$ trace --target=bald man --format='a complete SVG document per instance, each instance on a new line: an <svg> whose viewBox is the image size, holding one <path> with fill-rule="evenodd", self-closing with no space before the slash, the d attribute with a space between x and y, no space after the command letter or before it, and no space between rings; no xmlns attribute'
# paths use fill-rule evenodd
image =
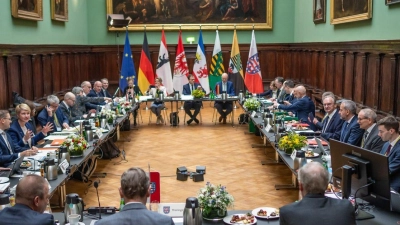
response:
<svg viewBox="0 0 400 225"><path fill-rule="evenodd" d="M93 89L87 94L85 95L88 97L106 97L102 91L102 89L103 85L102 85L101 81L96 81L93 86ZM104 105L107 103L105 102L102 102L98 103L86 103L85 105L87 110L89 110L96 109L98 105ZM84 90L85 92L85 89Z"/></svg>
<svg viewBox="0 0 400 225"><path fill-rule="evenodd" d="M221 94L219 93L226 92L229 96L233 96L236 94L235 93L232 81L228 81L228 75L227 73L223 73L221 77L221 81L217 83L214 90L218 91L220 92L215 94ZM215 101L215 105L214 106L217 110L220 115L219 120L220 124L222 121L225 125L227 116L228 115L232 112L233 108L233 102L219 101Z"/></svg>
<svg viewBox="0 0 400 225"><path fill-rule="evenodd" d="M64 100L61 102L59 107L65 116L66 117L67 117L70 124L68 125L72 126L73 125L73 121L74 121L78 118L73 117L71 112L76 100L76 96L71 92L67 92L64 96Z"/></svg>
<svg viewBox="0 0 400 225"><path fill-rule="evenodd" d="M294 103L292 104L288 103L284 104L279 104L277 100L274 104L274 107L280 109L287 111L293 112L297 118L301 121L310 125L310 129L314 130L316 129L314 124L308 120L308 116L310 112L311 113L315 116L315 106L312 100L307 96L306 95L306 89L304 86L300 85L296 87L295 87L293 93L296 100L292 102Z"/></svg>
<svg viewBox="0 0 400 225"><path fill-rule="evenodd" d="M12 207L7 207L0 211L0 225L18 225L22 224L39 225L54 225L54 218L52 214L43 213L45 210L49 200L49 190L48 183L43 177L36 175L31 174L25 177L20 180L17 186L16 191L16 204Z"/></svg>
<svg viewBox="0 0 400 225"><path fill-rule="evenodd" d="M358 123L360 126L360 128L365 131L361 140L361 145L360 147L379 153L385 143L380 136L378 136L379 132L378 127L376 123L377 114L372 110L368 108L367 108L360 110L360 111L358 115Z"/></svg>

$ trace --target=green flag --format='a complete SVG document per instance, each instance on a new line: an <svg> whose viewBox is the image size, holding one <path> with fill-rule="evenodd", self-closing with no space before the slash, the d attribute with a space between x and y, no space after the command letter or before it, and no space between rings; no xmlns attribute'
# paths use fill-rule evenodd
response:
<svg viewBox="0 0 400 225"><path fill-rule="evenodd" d="M221 75L225 72L223 64L223 60L221 46L219 37L218 30L216 30L216 36L212 59L211 62L209 76L209 81L210 89L215 91L215 86L217 82L221 81Z"/></svg>

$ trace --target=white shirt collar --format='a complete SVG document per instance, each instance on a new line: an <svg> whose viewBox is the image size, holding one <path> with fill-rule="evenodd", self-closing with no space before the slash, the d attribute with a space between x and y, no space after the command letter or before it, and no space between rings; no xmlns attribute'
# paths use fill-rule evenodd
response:
<svg viewBox="0 0 400 225"><path fill-rule="evenodd" d="M350 119L346 121L346 122L350 124L354 116L354 114Z"/></svg>
<svg viewBox="0 0 400 225"><path fill-rule="evenodd" d="M368 132L368 136L369 135L374 127L375 127L376 123L373 124L365 131Z"/></svg>
<svg viewBox="0 0 400 225"><path fill-rule="evenodd" d="M334 110L334 111L329 114L328 115L329 119L331 119L334 115L336 113L337 109Z"/></svg>
<svg viewBox="0 0 400 225"><path fill-rule="evenodd" d="M66 107L68 110L70 108L66 103L65 101L62 102Z"/></svg>
<svg viewBox="0 0 400 225"><path fill-rule="evenodd" d="M397 142L400 138L400 134L394 141L390 143L391 147L393 148Z"/></svg>

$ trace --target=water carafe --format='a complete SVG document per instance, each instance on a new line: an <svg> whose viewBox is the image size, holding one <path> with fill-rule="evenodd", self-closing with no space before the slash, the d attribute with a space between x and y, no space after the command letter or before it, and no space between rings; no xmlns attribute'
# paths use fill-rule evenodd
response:
<svg viewBox="0 0 400 225"><path fill-rule="evenodd" d="M201 225L202 223L202 214L201 210L199 206L198 199L194 197L190 197L186 199L186 201L185 208L183 214L183 225Z"/></svg>
<svg viewBox="0 0 400 225"><path fill-rule="evenodd" d="M66 198L64 209L65 222L68 223L69 223L68 218L69 215L73 214L77 214L81 215L81 217L79 221L81 222L83 221L83 217L84 203L82 199L83 198L80 198L78 194L75 193L71 193L67 195Z"/></svg>
<svg viewBox="0 0 400 225"><path fill-rule="evenodd" d="M224 91L222 91L221 94L221 99L223 100L227 100L227 93Z"/></svg>
<svg viewBox="0 0 400 225"><path fill-rule="evenodd" d="M241 104L243 102L245 98L244 97L243 91L241 90L240 89L238 97Z"/></svg>
<svg viewBox="0 0 400 225"><path fill-rule="evenodd" d="M296 153L296 158L294 160L294 169L296 170L300 168L304 165L306 164L305 151L301 150L297 150Z"/></svg>
<svg viewBox="0 0 400 225"><path fill-rule="evenodd" d="M85 134L86 132L85 138L87 142L89 142L93 141L93 132L91 126L92 125L86 125L85 128Z"/></svg>
<svg viewBox="0 0 400 225"><path fill-rule="evenodd" d="M46 176L47 180L51 181L52 180L56 180L58 177L58 167L59 166L55 165L54 159L49 159L47 162L47 166L46 164L47 169L44 169L48 172L46 172Z"/></svg>
<svg viewBox="0 0 400 225"><path fill-rule="evenodd" d="M66 146L61 146L59 149L59 157L58 162L60 163L64 161L66 159L69 164L70 162L70 155Z"/></svg>

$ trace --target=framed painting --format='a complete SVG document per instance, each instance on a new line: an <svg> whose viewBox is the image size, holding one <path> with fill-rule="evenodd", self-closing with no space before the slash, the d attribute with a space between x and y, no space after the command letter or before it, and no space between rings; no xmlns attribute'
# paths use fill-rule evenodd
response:
<svg viewBox="0 0 400 225"><path fill-rule="evenodd" d="M35 20L40 21L38 20L43 20L43 4L42 0L11 0L11 6L12 16L16 18L26 19L31 20Z"/></svg>
<svg viewBox="0 0 400 225"><path fill-rule="evenodd" d="M126 17L130 17L131 21L128 27L129 30L159 30L163 29L168 30L198 30L200 27L204 30L231 30L236 29L240 30L263 29L272 29L272 22L273 0L106 0L107 14L122 14ZM122 30L125 28L119 28L109 27L109 30Z"/></svg>
<svg viewBox="0 0 400 225"><path fill-rule="evenodd" d="M61 21L68 21L68 0L50 0L51 2L51 16L52 20Z"/></svg>
<svg viewBox="0 0 400 225"><path fill-rule="evenodd" d="M396 3L400 3L400 0L385 0L385 4L388 5L395 4Z"/></svg>
<svg viewBox="0 0 400 225"><path fill-rule="evenodd" d="M326 21L326 0L313 0L313 20L315 24L320 23L325 23Z"/></svg>
<svg viewBox="0 0 400 225"><path fill-rule="evenodd" d="M365 20L372 18L372 0L358 0L354 1L344 0L331 0L331 7L330 12L331 10L330 20L331 24L338 24L352 22L356 21Z"/></svg>

